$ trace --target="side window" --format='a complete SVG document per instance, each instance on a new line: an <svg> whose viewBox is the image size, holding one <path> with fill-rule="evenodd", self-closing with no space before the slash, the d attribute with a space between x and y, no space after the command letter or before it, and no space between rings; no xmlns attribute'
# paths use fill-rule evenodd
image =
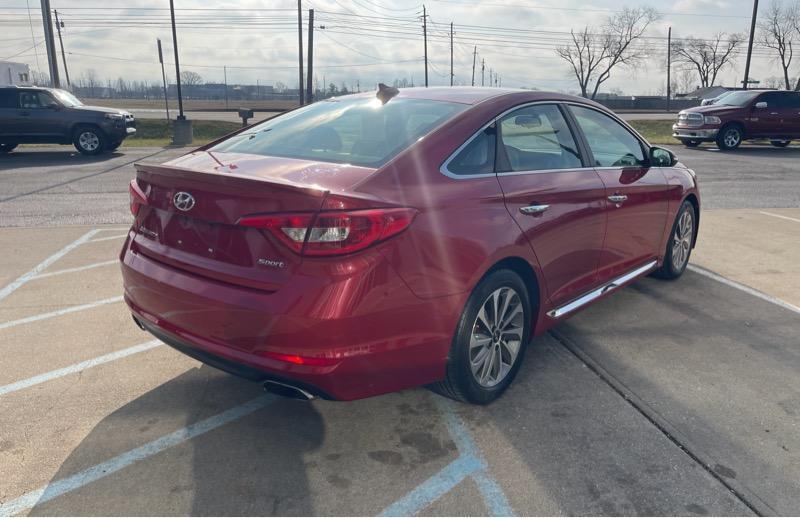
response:
<svg viewBox="0 0 800 518"><path fill-rule="evenodd" d="M4 108L9 109L17 108L17 98L16 91L8 90L4 90L0 89L0 109Z"/></svg>
<svg viewBox="0 0 800 518"><path fill-rule="evenodd" d="M637 166L645 165L645 155L639 140L635 137L622 125L610 117L598 111L578 106L569 106L582 130L595 159L595 166L602 167L614 167Z"/></svg>
<svg viewBox="0 0 800 518"><path fill-rule="evenodd" d="M782 92L769 92L761 95L757 100L757 102L766 102L768 108L782 108L786 106L788 99L786 95Z"/></svg>
<svg viewBox="0 0 800 518"><path fill-rule="evenodd" d="M43 92L29 91L25 91L19 93L19 104L20 108L33 109L45 108L54 104L56 104L54 100L50 95Z"/></svg>
<svg viewBox="0 0 800 518"><path fill-rule="evenodd" d="M800 93L793 92L791 93L787 93L787 107L792 109L796 109L800 110Z"/></svg>
<svg viewBox="0 0 800 518"><path fill-rule="evenodd" d="M507 115L500 120L500 139L505 160L497 172L547 170L554 169L571 169L583 167L575 141L559 108L554 105L535 105L522 108Z"/></svg>
<svg viewBox="0 0 800 518"><path fill-rule="evenodd" d="M471 175L492 174L494 173L496 138L494 126L492 126L483 130L468 143L447 165L447 170L454 174L467 176Z"/></svg>

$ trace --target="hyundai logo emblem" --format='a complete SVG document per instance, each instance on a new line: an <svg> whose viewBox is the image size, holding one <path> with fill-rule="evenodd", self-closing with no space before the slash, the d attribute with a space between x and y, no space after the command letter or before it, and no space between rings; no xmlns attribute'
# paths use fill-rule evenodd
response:
<svg viewBox="0 0 800 518"><path fill-rule="evenodd" d="M181 211L188 211L192 209L195 205L195 199L190 193L181 191L176 193L173 198L173 203L176 208Z"/></svg>

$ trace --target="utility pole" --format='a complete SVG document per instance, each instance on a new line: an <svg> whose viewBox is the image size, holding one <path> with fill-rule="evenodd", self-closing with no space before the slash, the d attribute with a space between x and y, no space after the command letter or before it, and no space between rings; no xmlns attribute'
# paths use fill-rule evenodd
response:
<svg viewBox="0 0 800 518"><path fill-rule="evenodd" d="M63 26L63 22L59 21L57 10L54 11L55 16L56 26L58 33L63 65L68 88L71 86L65 55L61 30Z"/></svg>
<svg viewBox="0 0 800 518"><path fill-rule="evenodd" d="M167 92L167 85L163 57L161 40L157 38L158 57L161 65L163 85L166 116L167 121L170 121L169 110Z"/></svg>
<svg viewBox="0 0 800 518"><path fill-rule="evenodd" d="M743 89L747 90L749 82L749 75L754 38L756 26L758 6L758 0L754 0L750 31L748 47L743 84Z"/></svg>
<svg viewBox="0 0 800 518"><path fill-rule="evenodd" d="M489 70L489 85L490 87L493 86L493 72L491 67Z"/></svg>
<svg viewBox="0 0 800 518"><path fill-rule="evenodd" d="M473 54L472 75L471 86L475 87L475 70L477 51L477 45L476 47L475 45Z"/></svg>
<svg viewBox="0 0 800 518"><path fill-rule="evenodd" d="M451 22L450 27L450 86L452 87L454 82L453 59L453 22Z"/></svg>
<svg viewBox="0 0 800 518"><path fill-rule="evenodd" d="M668 37L667 60L667 76L666 99L666 110L668 113L670 109L671 87L671 25L668 29Z"/></svg>
<svg viewBox="0 0 800 518"><path fill-rule="evenodd" d="M314 9L309 9L308 14L309 18L308 25L308 48L307 71L307 93L306 98L308 103L313 103L313 94L314 94L312 85L313 71L313 40L314 18Z"/></svg>
<svg viewBox="0 0 800 518"><path fill-rule="evenodd" d="M426 7L423 3L423 25L424 47L424 57L425 87L428 87L428 63L427 40L427 20Z"/></svg>
<svg viewBox="0 0 800 518"><path fill-rule="evenodd" d="M482 58L481 67L481 85L482 87L485 86L485 59Z"/></svg>
<svg viewBox="0 0 800 518"><path fill-rule="evenodd" d="M223 66L224 76L224 85L225 103L226 111L229 107L228 98L228 94L227 73L227 69L226 65Z"/></svg>
<svg viewBox="0 0 800 518"><path fill-rule="evenodd" d="M299 76L298 88L299 100L299 104L300 106L304 105L304 97L303 86L304 82L303 63L303 53L302 30L302 0L298 0L297 6L298 20L298 38Z"/></svg>
<svg viewBox="0 0 800 518"><path fill-rule="evenodd" d="M179 55L177 41L174 6L174 0L170 0L171 25L172 29L174 55L176 72L176 83L178 100L179 112L177 120L182 121L186 119L183 109L180 72L179 63Z"/></svg>
<svg viewBox="0 0 800 518"><path fill-rule="evenodd" d="M55 46L53 30L53 23L50 6L50 0L41 0L42 17L43 21L45 40L50 76L51 85L55 88L60 88L59 74Z"/></svg>

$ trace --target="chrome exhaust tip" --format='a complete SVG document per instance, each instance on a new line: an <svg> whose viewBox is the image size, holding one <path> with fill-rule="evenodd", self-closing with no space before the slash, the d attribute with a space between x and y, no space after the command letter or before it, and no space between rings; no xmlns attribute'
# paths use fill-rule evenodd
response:
<svg viewBox="0 0 800 518"><path fill-rule="evenodd" d="M264 382L263 386L265 391L285 398L309 401L315 399L314 395L307 391L298 387L282 383L275 381L269 380Z"/></svg>

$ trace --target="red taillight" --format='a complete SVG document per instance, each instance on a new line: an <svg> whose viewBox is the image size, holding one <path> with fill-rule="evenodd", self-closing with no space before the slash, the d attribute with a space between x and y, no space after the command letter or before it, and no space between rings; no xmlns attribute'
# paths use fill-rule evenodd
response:
<svg viewBox="0 0 800 518"><path fill-rule="evenodd" d="M269 231L296 252L311 256L326 256L347 254L361 250L401 232L411 224L416 213L416 209L404 208L395 209L379 209L321 212L317 214L290 214L249 216L241 218L237 223L241 225L265 229Z"/></svg>
<svg viewBox="0 0 800 518"><path fill-rule="evenodd" d="M132 179L129 185L130 205L130 211L134 217L137 215L142 205L147 205L147 198L145 194L139 186L136 179Z"/></svg>

